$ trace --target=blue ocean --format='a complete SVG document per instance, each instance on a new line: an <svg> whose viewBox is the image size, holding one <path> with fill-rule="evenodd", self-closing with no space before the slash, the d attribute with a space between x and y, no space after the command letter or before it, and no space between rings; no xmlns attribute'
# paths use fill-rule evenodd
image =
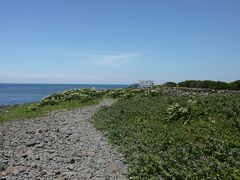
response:
<svg viewBox="0 0 240 180"><path fill-rule="evenodd" d="M54 93L59 92L70 89L81 88L91 88L93 87L97 89L110 89L123 88L128 86L126 85L113 85L93 84L0 84L0 105L10 105L21 104L39 101L45 97Z"/></svg>

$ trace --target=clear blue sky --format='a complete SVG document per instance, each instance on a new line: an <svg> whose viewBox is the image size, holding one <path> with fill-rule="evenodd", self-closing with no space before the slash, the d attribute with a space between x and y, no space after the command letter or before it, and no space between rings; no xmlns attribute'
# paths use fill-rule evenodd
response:
<svg viewBox="0 0 240 180"><path fill-rule="evenodd" d="M207 79L229 81L240 79L240 0L234 0L104 0L0 0L0 82L17 83L114 83L133 83L141 79L150 79L158 82L173 81L177 82L188 79Z"/></svg>

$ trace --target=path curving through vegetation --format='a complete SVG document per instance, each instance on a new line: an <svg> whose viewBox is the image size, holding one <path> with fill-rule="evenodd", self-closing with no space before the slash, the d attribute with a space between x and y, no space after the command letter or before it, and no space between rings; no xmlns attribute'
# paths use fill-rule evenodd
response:
<svg viewBox="0 0 240 180"><path fill-rule="evenodd" d="M123 157L118 153L116 148L109 144L107 142L100 132L97 131L90 122L91 116L103 106L108 106L113 103L113 99L105 99L100 104L79 109L76 109L68 111L51 113L48 116L29 120L24 120L12 121L0 124L0 135L2 140L0 154L0 177L4 179L55 179L59 180L64 179L126 179L127 169L123 162Z"/></svg>

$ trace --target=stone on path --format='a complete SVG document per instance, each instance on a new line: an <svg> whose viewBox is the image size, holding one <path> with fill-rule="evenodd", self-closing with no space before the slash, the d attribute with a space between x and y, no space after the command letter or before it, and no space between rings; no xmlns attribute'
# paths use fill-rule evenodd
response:
<svg viewBox="0 0 240 180"><path fill-rule="evenodd" d="M51 113L46 117L37 118L33 120L18 120L0 124L0 135L3 140L0 151L0 179L52 179L58 180L69 179L126 179L127 167L122 163L123 159L114 146L108 144L106 140L101 133L96 130L90 122L91 116L102 106L109 106L114 102L108 98L98 105L67 111L55 113Z"/></svg>

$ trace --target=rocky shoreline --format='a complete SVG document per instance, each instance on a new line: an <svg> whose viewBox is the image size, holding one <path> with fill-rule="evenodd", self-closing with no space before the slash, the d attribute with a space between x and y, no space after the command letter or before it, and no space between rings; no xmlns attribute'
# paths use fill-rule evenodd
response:
<svg viewBox="0 0 240 180"><path fill-rule="evenodd" d="M1 149L0 152L0 179L12 180L13 179L39 179L37 180L48 179L64 180L71 179L126 179L127 169L126 165L123 164L123 157L117 150L115 147L108 143L101 133L96 130L91 123L91 117L101 106L108 106L112 104L113 100L108 99L97 105L69 111L53 113L46 117L37 118L33 120L25 120L13 121L0 124L0 138L2 142L0 142Z"/></svg>
<svg viewBox="0 0 240 180"><path fill-rule="evenodd" d="M11 106L9 105L0 105L0 110L5 109Z"/></svg>

